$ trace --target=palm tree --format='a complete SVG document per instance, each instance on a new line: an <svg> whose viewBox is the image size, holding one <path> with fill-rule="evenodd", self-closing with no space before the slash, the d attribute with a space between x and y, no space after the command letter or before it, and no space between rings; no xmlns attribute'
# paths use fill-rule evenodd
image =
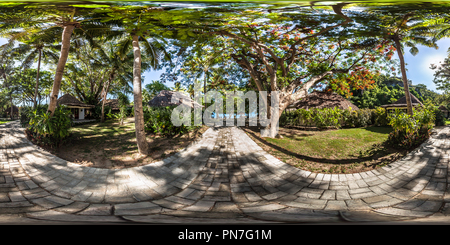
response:
<svg viewBox="0 0 450 245"><path fill-rule="evenodd" d="M126 55L131 49L133 56L133 86L134 104L135 130L138 149L139 153L143 155L148 155L148 144L146 140L142 100L142 57L140 53L145 53L149 61L150 68L157 69L159 66L159 62L164 58L168 58L168 54L165 50L166 43L164 39L161 39L161 35L156 34L156 29L160 28L160 21L153 19L153 14L161 12L162 9L145 6L140 6L125 10L122 8L117 8L113 7L105 10L111 18L117 24L115 28L123 33L123 38L119 45L121 55ZM141 43L144 46L141 52Z"/></svg>
<svg viewBox="0 0 450 245"><path fill-rule="evenodd" d="M183 87L182 87L180 82L177 82L173 85L176 85L171 89L174 91L180 92L184 92L187 90Z"/></svg>
<svg viewBox="0 0 450 245"><path fill-rule="evenodd" d="M102 104L101 121L104 122L104 108L106 100L110 87L113 83L115 81L123 87L130 81L132 81L132 77L127 75L131 74L128 71L132 68L133 64L133 60L132 53L125 54L119 53L119 48L124 48L109 42L97 46L97 51L101 58L101 63L105 66L109 68L109 74L108 79L103 87L102 96ZM144 66L147 67L147 65L144 61ZM123 93L119 93L120 96Z"/></svg>
<svg viewBox="0 0 450 245"><path fill-rule="evenodd" d="M163 46L160 45L156 46L154 45L159 43L157 39L152 40L156 43L151 43L145 38L141 37L138 33L132 32L130 34L132 41L132 45L134 58L133 71L133 84L134 104L135 126L136 132L136 136L138 143L138 147L140 154L147 155L148 153L148 145L145 137L144 122L142 100L142 85L141 78L142 74L141 65L141 51L139 43L141 41L144 45L146 49L150 54L153 59L151 65L154 69L158 66L159 60L163 57L162 55L163 51L161 50Z"/></svg>
<svg viewBox="0 0 450 245"><path fill-rule="evenodd" d="M433 32L429 19L434 17L432 13L443 11L433 7L429 8L409 8L411 6L405 5L406 6L383 7L371 7L368 15L372 22L372 28L374 28L376 35L387 41L387 44L392 43L395 48L400 61L400 67L407 105L407 113L412 116L413 114L411 99L407 76L406 73L406 65L404 57L404 52L405 46L410 48L409 51L414 57L419 51L416 45L420 45L437 49L436 39L432 38Z"/></svg>
<svg viewBox="0 0 450 245"><path fill-rule="evenodd" d="M92 11L94 7L98 9L98 5L91 5L87 4L78 6L68 3L53 4L37 3L18 3L13 5L6 5L1 8L2 19L1 33L14 32L17 37L23 37L37 33L47 32L54 33L54 27L63 33L61 33L61 47L60 54L57 65L48 109L53 117L56 106L66 63L68 58L71 38L73 34L78 35L84 35L90 38L113 32L110 25L115 21L110 21L108 24L101 22L105 15L99 12Z"/></svg>
<svg viewBox="0 0 450 245"><path fill-rule="evenodd" d="M60 46L52 43L53 36L49 36L48 33L43 32L32 36L25 36L26 39L20 40L17 41L23 42L19 46L13 49L11 52L24 57L22 63L21 68L26 69L30 68L34 63L37 58L37 70L35 91L34 98L34 108L36 108L37 104L36 98L38 93L39 79L40 75L41 59L54 62L55 63L59 60L56 51Z"/></svg>
<svg viewBox="0 0 450 245"><path fill-rule="evenodd" d="M403 54L404 45L410 47L410 53L415 56L419 52L416 45L419 44L429 47L438 48L434 41L425 37L423 32L422 23L410 23L418 20L412 17L415 15L408 13L403 16L403 18L398 25L395 31L390 35L390 39L394 41L396 50L400 61L400 66L407 104L407 113L412 116L413 114L411 99L406 72L406 66Z"/></svg>
<svg viewBox="0 0 450 245"><path fill-rule="evenodd" d="M9 38L8 42L0 47L0 77L3 81L3 85L2 86L3 88L7 88L8 92L10 105L11 109L10 114L12 120L13 112L13 104L12 93L13 87L12 83L9 79L9 76L13 75L15 72L14 64L14 60L12 59L11 50L13 49L14 45L14 40L10 39Z"/></svg>

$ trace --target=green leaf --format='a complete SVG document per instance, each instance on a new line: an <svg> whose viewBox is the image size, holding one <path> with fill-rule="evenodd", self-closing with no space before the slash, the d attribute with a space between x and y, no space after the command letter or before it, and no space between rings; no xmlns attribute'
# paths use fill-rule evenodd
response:
<svg viewBox="0 0 450 245"><path fill-rule="evenodd" d="M419 52L418 48L416 47L412 47L409 51L413 56L417 55Z"/></svg>
<svg viewBox="0 0 450 245"><path fill-rule="evenodd" d="M105 5L93 4L89 4L85 5L69 5L73 7L86 8L106 8L110 7L109 5Z"/></svg>

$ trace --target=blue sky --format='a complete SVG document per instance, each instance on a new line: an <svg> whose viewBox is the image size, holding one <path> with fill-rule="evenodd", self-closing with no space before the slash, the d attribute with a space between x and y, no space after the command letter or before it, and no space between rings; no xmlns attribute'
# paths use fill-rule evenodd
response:
<svg viewBox="0 0 450 245"><path fill-rule="evenodd" d="M439 48L437 50L433 48L429 48L424 46L418 46L419 52L415 57L409 53L409 49L405 49L404 54L405 61L407 64L407 78L412 81L413 85L421 84L425 84L427 88L436 92L441 93L443 92L437 90L433 82L434 76L433 77L434 71L429 68L431 64L439 64L439 61L443 62L447 55L447 51L450 47L450 39L446 38L448 39L443 39L437 42ZM398 60L398 56L396 54L392 57Z"/></svg>
<svg viewBox="0 0 450 245"><path fill-rule="evenodd" d="M433 77L434 71L429 68L431 63L437 64L443 61L447 55L447 51L450 46L450 39L444 39L437 42L439 49L435 49L422 46L418 46L419 52L416 56L412 56L406 48L404 56L407 64L407 77L411 80L413 85L421 84L425 84L427 88L436 92L441 93L443 91L438 91L433 81ZM157 71L148 71L143 74L144 78L144 85L149 83L153 80L158 80L162 72L161 70ZM0 38L0 45L6 43L5 39ZM169 87L173 87L173 83L168 83L167 86ZM397 59L399 57L395 54L393 58Z"/></svg>

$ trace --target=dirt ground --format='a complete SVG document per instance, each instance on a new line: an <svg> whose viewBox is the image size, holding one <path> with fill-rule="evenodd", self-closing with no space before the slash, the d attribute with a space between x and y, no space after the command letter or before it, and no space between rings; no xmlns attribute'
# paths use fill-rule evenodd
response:
<svg viewBox="0 0 450 245"><path fill-rule="evenodd" d="M166 137L159 135L147 134L147 141L149 145L149 153L147 156L139 154L135 137L134 124L131 125L129 120L123 127L119 127L118 123L112 123L108 128L121 128L115 132L105 132L99 131L91 132L87 130L96 126L90 125L77 126L86 129L83 131L74 133L74 138L62 146L57 149L46 149L61 158L71 162L79 164L83 166L111 169L118 169L145 165L162 160L182 150L196 140L198 140L207 129L207 127L202 127L185 135L172 137Z"/></svg>

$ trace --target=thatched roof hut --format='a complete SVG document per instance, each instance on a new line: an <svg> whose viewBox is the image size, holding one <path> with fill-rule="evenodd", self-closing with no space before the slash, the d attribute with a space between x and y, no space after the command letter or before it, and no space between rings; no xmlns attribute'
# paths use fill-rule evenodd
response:
<svg viewBox="0 0 450 245"><path fill-rule="evenodd" d="M151 100L148 103L149 106L154 107L161 107L177 105L185 104L192 108L197 107L202 107L202 105L198 104L187 95L183 93L174 91L163 90ZM176 101L177 102L172 102L172 101Z"/></svg>
<svg viewBox="0 0 450 245"><path fill-rule="evenodd" d="M292 104L289 108L303 109L307 109L316 108L320 109L327 108L333 108L337 107L340 109L347 109L351 108L353 110L358 110L359 108L348 100L336 93L322 92L316 91L311 93L306 97Z"/></svg>
<svg viewBox="0 0 450 245"><path fill-rule="evenodd" d="M58 97L57 104L60 105L65 105L70 108L92 108L95 106L93 105L89 105L82 102L77 99L73 96L69 94L64 94L64 95L59 98Z"/></svg>
<svg viewBox="0 0 450 245"><path fill-rule="evenodd" d="M391 104L380 106L386 109L405 109L407 108L406 97L406 95L395 102ZM419 106L423 106L422 102L418 99L412 94L410 94L411 98L411 102L413 107Z"/></svg>

